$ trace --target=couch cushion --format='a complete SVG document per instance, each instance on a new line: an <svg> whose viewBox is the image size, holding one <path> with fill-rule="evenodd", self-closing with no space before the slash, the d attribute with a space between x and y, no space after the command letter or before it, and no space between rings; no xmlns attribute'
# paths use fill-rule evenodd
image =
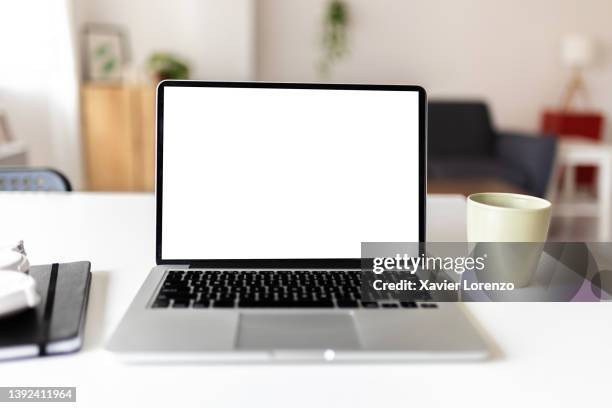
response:
<svg viewBox="0 0 612 408"><path fill-rule="evenodd" d="M495 152L495 135L492 126L488 109L485 103L479 102L428 102L428 151L430 157L482 157L493 156Z"/></svg>
<svg viewBox="0 0 612 408"><path fill-rule="evenodd" d="M428 160L428 177L433 179L438 178L498 178L516 186L522 188L526 188L528 184L528 176L522 170L502 161L498 159L475 158L471 159L437 159L433 158Z"/></svg>

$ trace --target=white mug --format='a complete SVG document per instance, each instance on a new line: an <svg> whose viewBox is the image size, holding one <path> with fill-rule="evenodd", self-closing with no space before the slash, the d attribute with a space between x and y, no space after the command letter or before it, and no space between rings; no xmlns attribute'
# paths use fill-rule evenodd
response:
<svg viewBox="0 0 612 408"><path fill-rule="evenodd" d="M467 242L545 242L547 238L551 212L551 203L544 199L526 195L509 193L478 193L470 195L467 199Z"/></svg>
<svg viewBox="0 0 612 408"><path fill-rule="evenodd" d="M543 244L547 238L551 215L551 203L543 199L526 195L507 193L477 193L469 196L467 200L467 240L471 243L477 243L479 255L487 254L488 258L486 276L480 276L488 281L503 282L511 282L518 287L528 286L534 274L540 259L543 248ZM517 244L494 244L511 242Z"/></svg>

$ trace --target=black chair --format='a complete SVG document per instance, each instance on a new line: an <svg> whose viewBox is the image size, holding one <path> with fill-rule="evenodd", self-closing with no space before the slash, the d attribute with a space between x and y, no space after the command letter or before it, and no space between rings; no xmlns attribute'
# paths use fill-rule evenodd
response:
<svg viewBox="0 0 612 408"><path fill-rule="evenodd" d="M501 132L494 129L487 106L484 102L433 101L428 104L428 177L432 179L489 178L499 179L517 187L533 195L542 197L546 195L553 168L556 151L556 138L549 135L530 135L513 132Z"/></svg>
<svg viewBox="0 0 612 408"><path fill-rule="evenodd" d="M64 175L57 171L52 169L46 168L10 167L0 167L0 191L73 191L69 181Z"/></svg>

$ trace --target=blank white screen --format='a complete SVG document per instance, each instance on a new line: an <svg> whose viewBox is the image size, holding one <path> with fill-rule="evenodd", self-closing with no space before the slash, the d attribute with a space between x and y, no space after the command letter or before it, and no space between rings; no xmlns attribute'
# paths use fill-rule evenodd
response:
<svg viewBox="0 0 612 408"><path fill-rule="evenodd" d="M164 91L163 150L162 259L359 258L361 241L419 241L418 118L418 92L400 91L180 87L166 87Z"/></svg>

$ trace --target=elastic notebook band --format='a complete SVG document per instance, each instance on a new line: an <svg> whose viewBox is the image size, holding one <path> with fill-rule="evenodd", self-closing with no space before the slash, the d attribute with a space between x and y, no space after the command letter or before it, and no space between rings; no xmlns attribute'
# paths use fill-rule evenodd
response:
<svg viewBox="0 0 612 408"><path fill-rule="evenodd" d="M51 322L53 311L54 302L59 264L54 262L51 266L51 271L46 301L43 316L43 322L42 337L39 343L39 355L43 356L47 354L46 350L46 346L50 338Z"/></svg>

